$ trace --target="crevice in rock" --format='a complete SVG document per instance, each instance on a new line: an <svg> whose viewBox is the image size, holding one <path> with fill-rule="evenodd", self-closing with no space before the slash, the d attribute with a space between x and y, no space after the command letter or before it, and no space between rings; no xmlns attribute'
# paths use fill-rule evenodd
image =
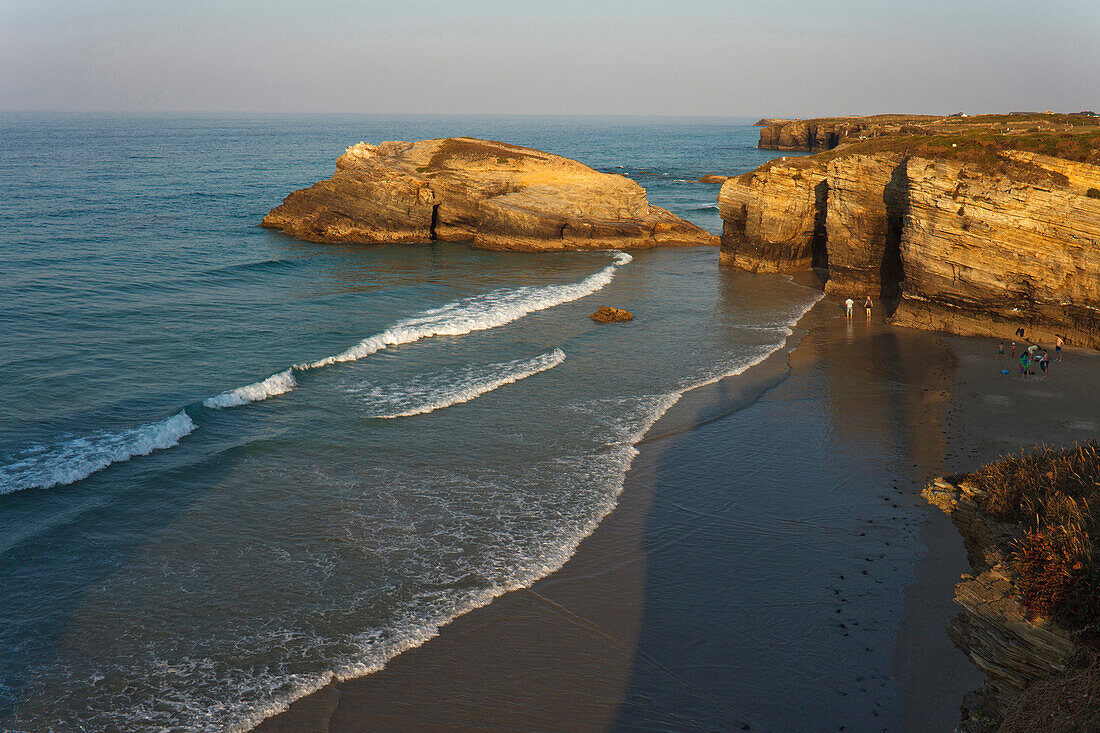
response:
<svg viewBox="0 0 1100 733"><path fill-rule="evenodd" d="M814 186L815 198L814 231L811 241L811 265L827 281L829 264L827 229L826 225L828 205L829 186L827 180L823 180Z"/></svg>
<svg viewBox="0 0 1100 733"><path fill-rule="evenodd" d="M439 204L435 204L432 208L429 233L429 241L437 241L437 230L439 211Z"/></svg>
<svg viewBox="0 0 1100 733"><path fill-rule="evenodd" d="M880 268L880 298L886 309L887 316L892 315L898 305L905 276L900 247L909 206L910 191L906 157L893 170L890 181L884 190L883 198L887 215L887 227L884 250Z"/></svg>

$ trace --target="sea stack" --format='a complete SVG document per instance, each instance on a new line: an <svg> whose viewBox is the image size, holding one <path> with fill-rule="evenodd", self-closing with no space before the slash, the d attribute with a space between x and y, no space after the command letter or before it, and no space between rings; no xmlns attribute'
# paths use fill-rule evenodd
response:
<svg viewBox="0 0 1100 733"><path fill-rule="evenodd" d="M462 137L409 142L357 143L339 157L333 178L292 193L263 219L262 226L280 229L293 236L316 242L421 243L436 241L467 241L483 249L535 251L673 246L717 245L717 237L648 202L644 188L624 176L601 173L574 160L506 143Z"/></svg>

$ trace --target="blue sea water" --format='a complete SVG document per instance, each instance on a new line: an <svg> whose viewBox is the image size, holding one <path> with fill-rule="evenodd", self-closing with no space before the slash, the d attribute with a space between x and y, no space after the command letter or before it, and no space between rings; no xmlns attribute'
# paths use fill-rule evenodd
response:
<svg viewBox="0 0 1100 733"><path fill-rule="evenodd" d="M751 120L348 116L103 116L9 114L0 116L0 303L0 730L244 730L334 677L365 675L458 615L555 570L614 505L641 435L687 389L743 370L777 349L818 294L784 278L719 271L715 248L537 254L477 251L464 244L369 246L305 244L257 225L288 192L331 176L336 156L354 142L470 135L537 147L636 179L655 203L717 233L716 186L695 182L701 174L748 172L775 154L756 149ZM605 303L635 312L630 325L596 325L586 315Z"/></svg>

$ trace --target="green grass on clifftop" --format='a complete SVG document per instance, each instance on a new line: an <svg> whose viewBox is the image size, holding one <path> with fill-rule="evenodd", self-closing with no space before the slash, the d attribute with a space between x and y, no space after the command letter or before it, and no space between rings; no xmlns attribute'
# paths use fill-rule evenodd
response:
<svg viewBox="0 0 1100 733"><path fill-rule="evenodd" d="M1065 186L1065 178L1059 173L1048 171L1036 165L1009 159L1001 155L1001 151L1014 150L1037 153L1075 162L1100 165L1100 127L1079 127L1070 132L1049 131L1001 133L990 129L979 129L945 134L884 137L844 144L834 149L812 155L771 160L756 170L762 172L777 165L808 169L822 167L832 160L852 155L895 154L953 162L986 174L1003 175L1029 183L1053 183Z"/></svg>

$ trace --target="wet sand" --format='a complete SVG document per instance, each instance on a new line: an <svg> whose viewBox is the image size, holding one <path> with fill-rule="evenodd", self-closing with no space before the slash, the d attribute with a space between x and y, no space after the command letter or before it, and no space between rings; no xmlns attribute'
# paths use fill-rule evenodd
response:
<svg viewBox="0 0 1100 733"><path fill-rule="evenodd" d="M953 730L962 696L983 679L944 635L955 581L967 569L961 541L946 518L925 506L918 493L932 476L972 468L1000 453L1042 441L1061 443L1096 436L1097 398L1078 399L1092 387L1100 357L1070 351L1046 381L999 376L995 340L956 338L865 322L846 323L838 303L826 299L799 323L808 332L791 354L781 353L747 373L689 393L653 427L640 447L618 506L559 572L455 620L427 644L398 656L380 673L328 686L260 725L259 731L494 730Z"/></svg>

